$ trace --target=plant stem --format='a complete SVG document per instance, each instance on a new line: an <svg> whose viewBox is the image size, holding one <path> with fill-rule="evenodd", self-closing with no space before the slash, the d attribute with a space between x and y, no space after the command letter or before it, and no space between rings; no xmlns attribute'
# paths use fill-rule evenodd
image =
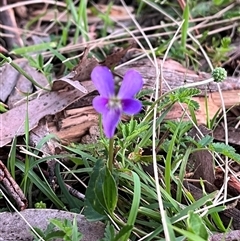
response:
<svg viewBox="0 0 240 241"><path fill-rule="evenodd" d="M109 141L109 152L108 167L110 172L112 173L113 167L113 150L114 138L110 138Z"/></svg>

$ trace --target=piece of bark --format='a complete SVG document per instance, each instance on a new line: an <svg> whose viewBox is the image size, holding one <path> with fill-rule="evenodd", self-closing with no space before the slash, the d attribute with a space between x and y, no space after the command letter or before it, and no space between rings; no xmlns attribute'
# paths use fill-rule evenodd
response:
<svg viewBox="0 0 240 241"><path fill-rule="evenodd" d="M0 116L1 118L0 133L3 133L0 137L0 147L4 146L11 141L13 137L25 134L24 122L26 117L27 110L28 111L29 123L29 131L36 127L40 119L48 115L53 115L65 109L66 107L82 97L86 95L77 90L74 90L69 92L59 92L55 91L47 93L45 93L39 97L28 102L28 107L25 103L12 109L5 113ZM95 87L93 86L92 82L84 82L85 86L89 92L95 91Z"/></svg>
<svg viewBox="0 0 240 241"><path fill-rule="evenodd" d="M240 128L228 127L228 140L229 144L240 145L240 137L239 139L240 133ZM218 125L214 131L214 140L215 138L218 142L219 141L225 142L225 131L223 127Z"/></svg>
<svg viewBox="0 0 240 241"><path fill-rule="evenodd" d="M228 190L228 194L234 196L239 196L240 194L240 183L238 178L233 175L229 173L228 177L229 177L227 189ZM216 178L214 182L215 185L220 189L224 184L224 179L225 181L224 175L225 175L222 169L218 167L217 169L216 167Z"/></svg>
<svg viewBox="0 0 240 241"><path fill-rule="evenodd" d="M194 84L210 78L212 77L211 74L201 72L199 73L189 70L184 67L179 63L173 60L169 59L164 62L163 69L162 93L165 93L173 89L186 86L188 84ZM215 116L217 112L222 106L220 95L219 96L217 83L211 82L212 83L195 86L194 88L201 90L201 93L198 97L191 98L199 103L200 107L196 112L196 118L198 124L206 124L207 116L211 119ZM131 63L127 63L120 67L117 67L114 71L117 75L123 76L127 70L131 68L136 70L142 75L144 82L144 89L154 89L156 80L156 72L155 68L151 62L147 59L143 59ZM234 105L238 105L240 101L239 95L240 91L240 77L237 78L227 77L226 80L219 84L220 89L221 88L224 101L225 108L229 108ZM173 108L167 115L167 119L173 119L182 118L184 111L181 106L177 103ZM163 62L159 59L157 59L158 69ZM205 105L206 105L206 101L205 94L207 97L207 102L209 107L207 112Z"/></svg>
<svg viewBox="0 0 240 241"><path fill-rule="evenodd" d="M99 116L93 108L94 107L88 106L90 107L76 108L78 109L65 110L64 113L64 117L61 118L63 119L59 119L57 125L56 124L56 120L49 121L48 123L50 131L50 132L55 133L58 138L65 144L72 142L80 141L81 137L88 133L90 128L94 126L98 125L98 118Z"/></svg>
<svg viewBox="0 0 240 241"><path fill-rule="evenodd" d="M164 62L163 69L163 77L164 79L162 85L162 89L163 93L165 93L172 89L183 87L187 84L194 83L208 79L212 77L211 74L206 73L202 72L198 73L194 71L189 70L184 67L179 63L173 60L169 59ZM155 86L156 78L156 73L155 68L151 62L147 59L143 59L124 65L119 68L117 67L114 72L115 72L119 75L123 76L128 69L132 68L138 71L142 76L144 80L145 86L147 88L152 88ZM240 77L238 78L227 77L225 81L218 83L222 91L240 90ZM205 92L209 94L213 95L213 93L218 91L217 83L211 82L212 83L196 86L194 87L201 90L203 95L205 95ZM232 96L231 103L234 99L235 104L239 102L239 96ZM157 58L158 68L162 65L163 61ZM228 99L226 99L226 100L228 104Z"/></svg>
<svg viewBox="0 0 240 241"><path fill-rule="evenodd" d="M12 177L8 170L1 160L0 161L0 181L8 193L8 195L10 195L16 203L18 207L21 211L27 208L28 204L28 202L24 194L19 186L16 182Z"/></svg>

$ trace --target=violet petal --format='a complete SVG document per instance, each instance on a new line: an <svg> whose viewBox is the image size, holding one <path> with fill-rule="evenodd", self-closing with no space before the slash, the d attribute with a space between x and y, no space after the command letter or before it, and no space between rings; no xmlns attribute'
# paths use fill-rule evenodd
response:
<svg viewBox="0 0 240 241"><path fill-rule="evenodd" d="M128 99L133 98L133 96L141 90L143 86L143 82L142 77L137 71L133 70L128 70L130 71L127 71L123 78L123 80L118 94L118 98L123 99Z"/></svg>
<svg viewBox="0 0 240 241"><path fill-rule="evenodd" d="M110 109L109 111L105 113L102 117L104 132L107 138L112 138L114 136L115 130L120 120L121 113L120 110L116 110Z"/></svg>
<svg viewBox="0 0 240 241"><path fill-rule="evenodd" d="M134 99L123 99L122 102L122 108L123 112L129 115L131 115L139 113L141 111L142 105L141 101Z"/></svg>
<svg viewBox="0 0 240 241"><path fill-rule="evenodd" d="M98 96L94 98L92 102L94 109L99 113L104 114L109 111L108 106L108 98L103 97L99 96Z"/></svg>
<svg viewBox="0 0 240 241"><path fill-rule="evenodd" d="M107 67L102 66L98 66L94 68L91 74L91 78L96 88L102 97L109 97L114 95L114 81L113 76L111 72Z"/></svg>

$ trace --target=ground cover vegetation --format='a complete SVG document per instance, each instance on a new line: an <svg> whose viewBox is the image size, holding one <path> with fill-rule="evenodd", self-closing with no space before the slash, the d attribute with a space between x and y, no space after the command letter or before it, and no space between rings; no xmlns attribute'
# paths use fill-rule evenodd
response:
<svg viewBox="0 0 240 241"><path fill-rule="evenodd" d="M239 183L238 173L240 160L239 123L239 100L240 74L239 70L240 6L238 1L223 0L201 1L155 1L149 0L121 1L46 1L28 1L24 4L18 1L2 1L0 7L1 11L0 62L1 69L0 90L0 204L1 212L23 210L27 208L49 208L81 213L89 222L100 221L106 226L101 241L133 240L191 240L204 241L233 240L240 236ZM31 227L35 240L85 240L78 228L76 218L69 220L52 219L45 231L37 227Z"/></svg>

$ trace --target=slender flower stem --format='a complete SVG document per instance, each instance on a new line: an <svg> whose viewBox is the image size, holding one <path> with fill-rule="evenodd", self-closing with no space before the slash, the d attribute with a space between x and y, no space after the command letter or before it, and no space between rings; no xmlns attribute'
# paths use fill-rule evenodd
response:
<svg viewBox="0 0 240 241"><path fill-rule="evenodd" d="M113 167L113 149L114 141L114 137L113 137L109 139L109 152L108 167L110 172L112 173Z"/></svg>

